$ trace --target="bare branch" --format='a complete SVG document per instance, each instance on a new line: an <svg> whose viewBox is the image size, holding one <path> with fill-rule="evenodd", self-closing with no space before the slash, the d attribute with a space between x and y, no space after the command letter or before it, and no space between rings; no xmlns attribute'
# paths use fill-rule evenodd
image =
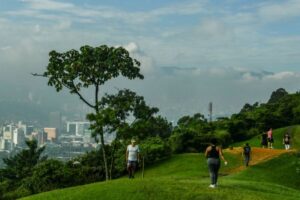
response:
<svg viewBox="0 0 300 200"><path fill-rule="evenodd" d="M96 84L95 93L95 103L97 113L99 110L98 100L99 96L98 98L99 92L99 84Z"/></svg>
<svg viewBox="0 0 300 200"><path fill-rule="evenodd" d="M43 74L31 73L31 75L35 76L48 77Z"/></svg>
<svg viewBox="0 0 300 200"><path fill-rule="evenodd" d="M96 106L91 104L92 103L90 103L80 94L75 85L74 82L72 82L75 94L77 94L81 100L85 103L90 107L94 109L96 108Z"/></svg>

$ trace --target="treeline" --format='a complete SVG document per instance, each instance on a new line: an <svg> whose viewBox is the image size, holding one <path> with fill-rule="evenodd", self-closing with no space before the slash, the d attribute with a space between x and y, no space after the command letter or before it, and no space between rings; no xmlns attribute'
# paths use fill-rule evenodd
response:
<svg viewBox="0 0 300 200"><path fill-rule="evenodd" d="M290 94L283 88L280 88L272 93L267 103L260 104L257 102L252 105L248 103L244 105L240 112L229 117L218 118L217 120L210 123L205 119L203 115L198 113L193 116L185 116L178 120L177 126L173 130L170 139L172 148L175 153L192 152L196 152L203 151L212 137L218 139L220 144L226 147L232 143L242 141L265 132L271 128L278 128L298 124L300 124L300 93Z"/></svg>

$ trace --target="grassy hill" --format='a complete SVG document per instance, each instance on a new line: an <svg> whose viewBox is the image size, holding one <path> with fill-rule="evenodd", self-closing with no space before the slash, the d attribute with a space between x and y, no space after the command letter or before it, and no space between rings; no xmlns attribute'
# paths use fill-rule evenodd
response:
<svg viewBox="0 0 300 200"><path fill-rule="evenodd" d="M102 182L69 188L43 193L28 197L22 199L27 200L58 199L65 200L87 199L89 200L98 199L128 199L132 200L149 199L176 199L215 200L219 199L226 200L236 200L240 199L247 200L253 199L262 200L300 199L300 172L297 173L298 163L300 166L300 160L295 151L286 152L282 150L283 154L279 154L272 159L262 160L256 164L240 171L242 163L240 154L233 151L227 150L224 155L229 162L228 166L222 166L220 173L219 186L215 189L208 188L209 182L209 176L205 158L203 154L187 154L175 155L170 159L153 166L145 171L145 175L144 179L139 172L134 180L125 178L106 182ZM300 129L298 125L291 129L295 143L294 146L298 148ZM285 132L288 128L282 129L274 130L275 139ZM254 138L248 141L254 146L257 138ZM272 150L264 149L264 153Z"/></svg>
<svg viewBox="0 0 300 200"><path fill-rule="evenodd" d="M289 126L291 127L286 127L278 129L273 130L273 134L274 142L273 147L276 149L284 149L284 144L283 146L282 141L284 133L288 132L288 133L292 134L292 148L299 149L300 149L300 126ZM256 136L246 141L241 142L233 144L234 147L243 146L247 141L250 145L251 146L256 147L260 147L261 145L261 136L259 135L260 136Z"/></svg>

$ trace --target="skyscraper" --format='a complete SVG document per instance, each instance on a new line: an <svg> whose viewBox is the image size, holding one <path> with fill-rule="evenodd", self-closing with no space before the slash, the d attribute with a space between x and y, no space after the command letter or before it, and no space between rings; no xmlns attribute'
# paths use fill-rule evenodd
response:
<svg viewBox="0 0 300 200"><path fill-rule="evenodd" d="M50 112L49 115L49 122L48 126L51 127L56 128L60 133L61 129L61 113L57 111L55 112Z"/></svg>

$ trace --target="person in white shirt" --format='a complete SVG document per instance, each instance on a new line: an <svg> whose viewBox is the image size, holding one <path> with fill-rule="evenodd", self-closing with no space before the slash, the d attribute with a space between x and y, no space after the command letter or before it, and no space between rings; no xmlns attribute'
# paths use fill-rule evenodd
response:
<svg viewBox="0 0 300 200"><path fill-rule="evenodd" d="M128 172L128 177L130 178L134 178L134 174L139 160L139 148L137 144L136 146L136 142L133 138L131 141L131 144L127 146L126 155L127 168Z"/></svg>

